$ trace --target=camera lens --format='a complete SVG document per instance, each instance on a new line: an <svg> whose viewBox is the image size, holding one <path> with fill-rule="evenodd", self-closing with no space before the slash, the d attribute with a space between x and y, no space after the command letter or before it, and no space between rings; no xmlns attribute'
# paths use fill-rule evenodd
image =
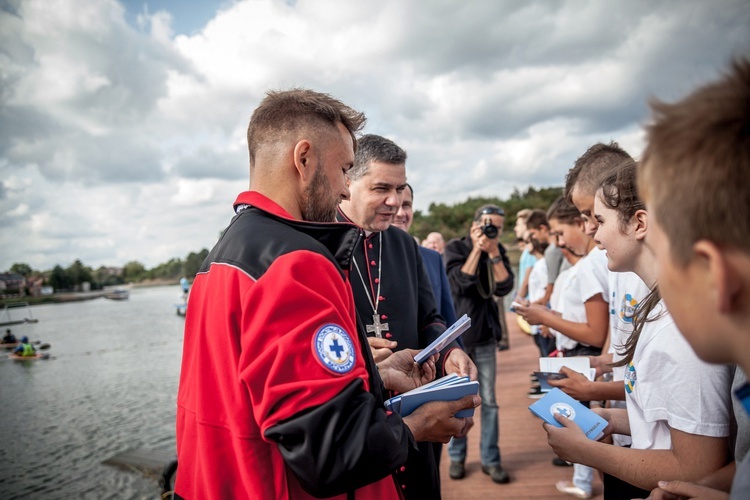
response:
<svg viewBox="0 0 750 500"><path fill-rule="evenodd" d="M490 222L486 222L482 227L482 231L484 235L488 238L493 239L497 237L499 232L497 227L493 224Z"/></svg>

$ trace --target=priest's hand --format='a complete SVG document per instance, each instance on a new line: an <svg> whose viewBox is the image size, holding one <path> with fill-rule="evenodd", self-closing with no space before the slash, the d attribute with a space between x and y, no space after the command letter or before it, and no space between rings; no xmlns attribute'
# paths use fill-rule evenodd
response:
<svg viewBox="0 0 750 500"><path fill-rule="evenodd" d="M448 353L444 363L444 370L446 374L454 373L460 376L469 376L471 380L477 380L477 368L470 358L464 351L459 348L454 348Z"/></svg>
<svg viewBox="0 0 750 500"><path fill-rule="evenodd" d="M393 349L397 347L397 342L388 340L383 338L373 337L367 337L370 348L375 362L378 363L384 360L393 354Z"/></svg>
<svg viewBox="0 0 750 500"><path fill-rule="evenodd" d="M405 392L421 386L434 380L436 373L435 363L437 359L437 355L433 355L426 361L420 365L414 361L414 356L420 352L419 350L405 349L404 350L394 353L383 361L377 364L379 373L386 389L398 392Z"/></svg>
<svg viewBox="0 0 750 500"><path fill-rule="evenodd" d="M470 418L456 418L455 414L464 409L478 407L481 403L481 397L474 395L470 395L455 401L435 401L423 404L408 416L403 418L404 423L409 427L416 441L427 441L447 443L451 437L465 436L474 421Z"/></svg>

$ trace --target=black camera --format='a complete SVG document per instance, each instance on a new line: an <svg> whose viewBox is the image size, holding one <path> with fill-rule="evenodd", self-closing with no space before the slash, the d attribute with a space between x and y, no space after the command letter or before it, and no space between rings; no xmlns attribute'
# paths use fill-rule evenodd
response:
<svg viewBox="0 0 750 500"><path fill-rule="evenodd" d="M499 232L498 228L488 219L486 219L484 224L482 227L482 231L485 236L490 239L494 239L498 236Z"/></svg>

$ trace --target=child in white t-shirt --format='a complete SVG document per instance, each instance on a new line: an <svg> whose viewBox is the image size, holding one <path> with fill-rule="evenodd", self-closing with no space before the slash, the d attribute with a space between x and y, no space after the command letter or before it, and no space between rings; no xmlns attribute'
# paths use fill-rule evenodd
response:
<svg viewBox="0 0 750 500"><path fill-rule="evenodd" d="M565 356L599 355L608 333L609 307L606 298L608 294L608 273L603 252L597 248L594 239L584 232L583 220L577 208L561 197L553 203L548 212L548 219L552 235L557 236L559 246L580 259L566 272L560 296L561 310L557 311L535 304L515 308L531 325L544 325L557 331L557 348ZM585 499L592 495L593 468L575 462L572 483ZM560 289L556 280L554 291Z"/></svg>
<svg viewBox="0 0 750 500"><path fill-rule="evenodd" d="M619 352L624 358L618 363L626 367L625 382L627 409L602 409L596 410L609 421L608 433L631 434L632 448L613 446L587 439L571 422L563 422L563 428L545 425L550 444L558 455L567 460L592 465L642 490L643 499L665 477L688 481L695 480L724 465L727 455L727 438L729 431L731 370L726 367L707 364L699 359L681 336L654 287L657 270L651 247L644 243L648 227L648 214L635 189L635 162L625 163L605 179L596 197L594 213L599 224L595 239L605 248L610 270L619 272L634 271L644 282L652 284L654 291L639 305L634 318L635 329Z"/></svg>

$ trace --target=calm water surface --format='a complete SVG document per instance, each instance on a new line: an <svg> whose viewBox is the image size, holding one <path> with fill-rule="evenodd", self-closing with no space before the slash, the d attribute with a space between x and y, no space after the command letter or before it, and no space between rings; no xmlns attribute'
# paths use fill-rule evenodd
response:
<svg viewBox="0 0 750 500"><path fill-rule="evenodd" d="M176 394L180 365L184 319L176 315L173 305L179 301L179 286L132 289L128 301L113 301L102 298L74 303L34 306L30 310L39 323L11 326L16 336L28 335L30 339L50 343L50 359L18 362L0 356L0 498L94 498L155 499L161 496L156 480L135 472L129 472L101 463L116 454L136 447L173 452ZM23 316L15 309L12 318Z"/></svg>

